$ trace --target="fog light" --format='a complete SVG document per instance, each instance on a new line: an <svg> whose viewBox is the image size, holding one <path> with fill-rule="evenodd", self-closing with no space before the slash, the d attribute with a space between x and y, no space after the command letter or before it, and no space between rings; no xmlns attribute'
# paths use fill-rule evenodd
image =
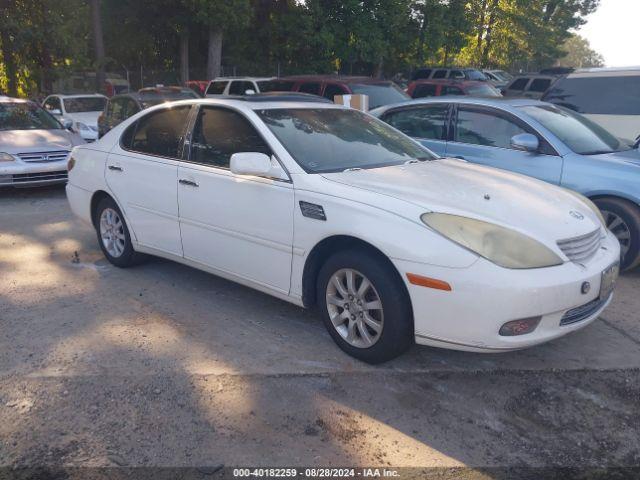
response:
<svg viewBox="0 0 640 480"><path fill-rule="evenodd" d="M535 330L541 320L541 317L532 317L529 318L511 321L506 323L500 328L499 333L502 336L515 336L527 334Z"/></svg>

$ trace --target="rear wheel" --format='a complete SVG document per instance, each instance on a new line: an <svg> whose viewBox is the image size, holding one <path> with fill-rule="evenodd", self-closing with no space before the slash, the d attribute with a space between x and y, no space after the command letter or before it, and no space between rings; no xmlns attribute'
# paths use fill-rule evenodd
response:
<svg viewBox="0 0 640 480"><path fill-rule="evenodd" d="M132 266L138 263L141 259L141 255L135 252L132 245L130 234L121 211L113 199L109 198L104 198L98 204L95 214L95 226L100 247L109 262L119 267L124 268Z"/></svg>
<svg viewBox="0 0 640 480"><path fill-rule="evenodd" d="M621 251L621 270L628 270L640 264L640 208L632 203L628 201L616 198L603 198L595 200L595 203L601 211L607 227L617 238L620 243Z"/></svg>
<svg viewBox="0 0 640 480"><path fill-rule="evenodd" d="M411 305L409 298L396 271L385 261L377 255L361 251L351 250L336 253L327 260L319 272L317 286L317 299L326 328L339 347L351 356L370 363L379 363L392 359L407 350L413 342L414 336Z"/></svg>

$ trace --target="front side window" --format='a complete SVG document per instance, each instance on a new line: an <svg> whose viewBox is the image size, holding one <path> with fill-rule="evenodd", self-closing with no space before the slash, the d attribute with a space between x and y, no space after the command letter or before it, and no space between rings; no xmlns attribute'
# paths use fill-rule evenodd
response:
<svg viewBox="0 0 640 480"><path fill-rule="evenodd" d="M15 130L37 130L39 129L46 130L63 129L58 121L43 109L34 103L29 102L27 103L0 103L0 131Z"/></svg>
<svg viewBox="0 0 640 480"><path fill-rule="evenodd" d="M73 98L67 98L63 100L65 109L67 113L96 112L103 111L107 100L101 97L77 97Z"/></svg>
<svg viewBox="0 0 640 480"><path fill-rule="evenodd" d="M353 168L376 168L385 166L402 164L410 160L429 160L437 158L437 156L381 121L356 110L332 108L319 109L315 108L295 108L291 109L269 109L256 112L300 166L308 173L320 173L337 172Z"/></svg>
<svg viewBox="0 0 640 480"><path fill-rule="evenodd" d="M267 80L265 81L259 81L257 82L260 92L286 92L291 91L295 83L293 81L281 80Z"/></svg>
<svg viewBox="0 0 640 480"><path fill-rule="evenodd" d="M61 110L61 103L59 98L57 97L49 97L44 104L44 108L48 111L50 112L54 110L62 111Z"/></svg>
<svg viewBox="0 0 640 480"><path fill-rule="evenodd" d="M485 111L464 108L460 108L458 111L455 133L455 141L461 143L503 148L511 148L511 138L516 135L528 132L510 120L500 115Z"/></svg>
<svg viewBox="0 0 640 480"><path fill-rule="evenodd" d="M459 70L451 70L449 74L449 78L460 79L465 78L465 76L463 72Z"/></svg>
<svg viewBox="0 0 640 480"><path fill-rule="evenodd" d="M214 81L209 84L209 85L206 91L206 95L222 95L228 83L228 81Z"/></svg>
<svg viewBox="0 0 640 480"><path fill-rule="evenodd" d="M434 73L432 78L437 79L441 79L446 78L447 74L447 70L436 70Z"/></svg>
<svg viewBox="0 0 640 480"><path fill-rule="evenodd" d="M412 137L417 138L439 140L445 140L446 125L449 109L448 105L443 104L425 107L411 108L389 113L382 119L391 125L406 134Z"/></svg>
<svg viewBox="0 0 640 480"><path fill-rule="evenodd" d="M177 159L181 157L181 146L186 127L190 106L181 106L152 112L140 119L128 128L123 135L121 144L126 148L139 153Z"/></svg>
<svg viewBox="0 0 640 480"><path fill-rule="evenodd" d="M548 89L551 84L551 80L549 79L534 79L531 84L529 88L529 91L536 92L544 92Z"/></svg>
<svg viewBox="0 0 640 480"><path fill-rule="evenodd" d="M248 90L251 90L255 92L256 86L250 81L233 81L229 88L229 95L245 95Z"/></svg>
<svg viewBox="0 0 640 480"><path fill-rule="evenodd" d="M321 86L320 83L317 83L313 82L311 83L303 83L299 88L299 92L304 93L319 95Z"/></svg>
<svg viewBox="0 0 640 480"><path fill-rule="evenodd" d="M518 107L523 111L551 132L576 153L586 155L630 150L632 146L615 137L598 125L581 115L560 107L548 105Z"/></svg>
<svg viewBox="0 0 640 480"><path fill-rule="evenodd" d="M418 84L415 88L412 95L413 98L422 98L436 96L437 92L437 86L433 84Z"/></svg>
<svg viewBox="0 0 640 480"><path fill-rule="evenodd" d="M193 162L223 168L229 168L231 156L235 153L248 152L259 152L271 156L271 150L250 122L241 114L232 110L213 107L203 107L200 111L194 127L191 143L191 151L189 160Z"/></svg>

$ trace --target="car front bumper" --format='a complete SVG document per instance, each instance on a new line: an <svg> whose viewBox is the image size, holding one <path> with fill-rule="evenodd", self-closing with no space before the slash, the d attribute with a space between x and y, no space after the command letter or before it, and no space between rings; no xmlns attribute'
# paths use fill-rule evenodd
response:
<svg viewBox="0 0 640 480"><path fill-rule="evenodd" d="M619 243L609 231L598 252L584 265L568 262L558 266L538 269L516 270L502 268L484 259L480 259L468 268L446 268L399 260L393 260L407 287L413 307L416 343L459 350L490 352L515 350L546 342L582 328L595 320L611 301L611 297L599 299L602 272L619 260ZM540 322L535 330L527 334L515 336L501 336L498 332L505 322L541 316ZM450 284L451 291L439 290L411 284L406 277L407 272L444 281ZM587 293L582 293L582 286L587 281L591 287ZM567 319L575 319L567 324Z"/></svg>
<svg viewBox="0 0 640 480"><path fill-rule="evenodd" d="M67 160L62 161L48 162L35 162L31 163L15 161L17 162L0 163L0 187L18 187L41 186L63 183L67 183Z"/></svg>

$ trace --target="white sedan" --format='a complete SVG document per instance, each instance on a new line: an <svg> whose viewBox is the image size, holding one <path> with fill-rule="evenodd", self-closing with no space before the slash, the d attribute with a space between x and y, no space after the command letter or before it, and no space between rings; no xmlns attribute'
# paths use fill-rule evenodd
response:
<svg viewBox="0 0 640 480"><path fill-rule="evenodd" d="M133 266L143 254L157 255L216 274L305 307L317 306L331 336L344 351L367 362L377 363L398 356L413 343L463 350L490 352L514 350L548 341L588 325L609 304L617 276L620 247L615 237L606 230L596 207L584 197L530 178L453 159L441 159L395 129L364 113L331 104L277 101L253 96L247 100L201 99L162 105L143 111L114 128L97 143L74 148L69 164L68 198L74 212L95 227L101 249L110 262L121 267Z"/></svg>

